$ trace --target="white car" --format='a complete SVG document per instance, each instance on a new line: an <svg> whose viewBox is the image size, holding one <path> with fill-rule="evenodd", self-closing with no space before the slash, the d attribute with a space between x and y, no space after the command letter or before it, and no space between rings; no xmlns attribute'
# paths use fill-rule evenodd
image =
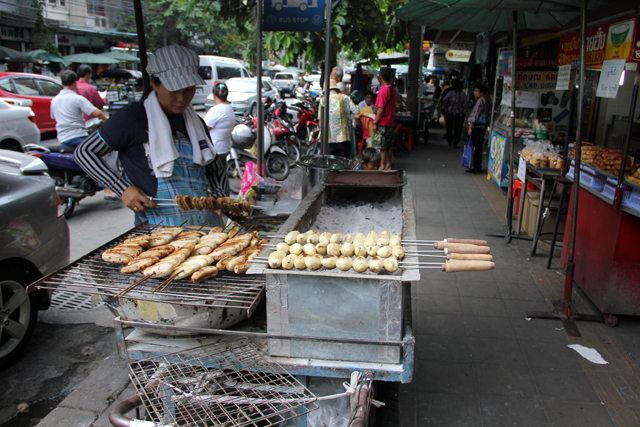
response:
<svg viewBox="0 0 640 427"><path fill-rule="evenodd" d="M32 101L28 99L8 98L0 98L0 149L5 149L23 152L22 147L27 144L38 144L40 141L40 132L35 123L35 115L31 109Z"/></svg>
<svg viewBox="0 0 640 427"><path fill-rule="evenodd" d="M256 91L257 81L254 76L253 78L232 78L226 81L229 91L227 101L230 102L236 116L240 116L245 117L249 115L256 117L257 113L257 100ZM272 102L276 100L278 96L278 91L274 86L271 79L267 77L262 77L262 98L267 98ZM205 111L214 106L213 95L209 95L205 104Z"/></svg>

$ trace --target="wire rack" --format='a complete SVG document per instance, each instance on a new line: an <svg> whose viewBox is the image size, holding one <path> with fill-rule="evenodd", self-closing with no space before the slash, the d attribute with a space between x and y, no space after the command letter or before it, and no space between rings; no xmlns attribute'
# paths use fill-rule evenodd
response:
<svg viewBox="0 0 640 427"><path fill-rule="evenodd" d="M152 292L166 279L148 279L121 298L175 304L216 308L234 308L247 310L249 316L254 311L263 294L265 286L264 276L227 274L223 272L217 276L194 285L188 278L174 281L162 291ZM100 258L103 252L129 238L149 232L153 226L142 224L93 251L64 268L41 279L32 285L39 289L49 289L74 293L91 294L113 297L136 280L140 278L139 274L120 274L121 265L107 263Z"/></svg>
<svg viewBox="0 0 640 427"><path fill-rule="evenodd" d="M219 343L136 362L130 364L130 378L147 411L156 423L165 426L273 426L317 409L316 397L278 364L261 354L245 337L228 343Z"/></svg>

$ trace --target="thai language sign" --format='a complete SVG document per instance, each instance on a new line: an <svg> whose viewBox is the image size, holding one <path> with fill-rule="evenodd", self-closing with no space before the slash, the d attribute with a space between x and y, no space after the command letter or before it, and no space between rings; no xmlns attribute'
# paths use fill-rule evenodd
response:
<svg viewBox="0 0 640 427"><path fill-rule="evenodd" d="M555 89L558 77L558 73L555 71L517 71L517 89L529 90L532 89L536 90L539 89Z"/></svg>
<svg viewBox="0 0 640 427"><path fill-rule="evenodd" d="M611 98L616 98L619 86L621 75L624 70L625 59L618 59L614 60L605 60L603 64L602 70L596 93L596 97Z"/></svg>
<svg viewBox="0 0 640 427"><path fill-rule="evenodd" d="M264 8L264 31L323 31L325 20L325 0L266 0Z"/></svg>
<svg viewBox="0 0 640 427"><path fill-rule="evenodd" d="M601 68L604 60L613 59L626 59L630 58L632 44L635 43L636 37L637 17L602 25L592 28L587 29L585 65L588 68ZM566 65L570 64L580 56L580 31L561 37L560 42L558 65Z"/></svg>

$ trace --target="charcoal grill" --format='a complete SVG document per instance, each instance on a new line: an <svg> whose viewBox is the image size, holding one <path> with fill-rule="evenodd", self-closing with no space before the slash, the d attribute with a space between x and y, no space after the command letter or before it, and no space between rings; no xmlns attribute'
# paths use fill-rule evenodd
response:
<svg viewBox="0 0 640 427"><path fill-rule="evenodd" d="M136 227L86 255L68 266L37 281L30 288L58 290L80 293L101 295L109 309L117 316L126 320L141 321L148 325L147 330L155 333L177 335L186 335L191 333L153 328L154 325L170 325L201 328L227 328L250 316L257 306L264 294L265 280L263 276L240 276L222 272L217 276L197 284L190 283L189 278L173 281L164 291L152 292L166 279L148 279L124 296L114 296L139 278L139 274L132 275L120 273L121 265L107 263L100 258L103 252L129 238L150 232L153 227L146 223Z"/></svg>
<svg viewBox="0 0 640 427"><path fill-rule="evenodd" d="M268 333L276 335L344 338L356 336L374 341L402 341L405 327L405 308L410 297L410 282L420 280L420 274L416 256L405 256L406 265L393 274L349 271L345 272L337 269L299 270L270 269L264 264L254 264L247 273L265 275L266 279ZM402 224L390 224L390 228L400 229L403 241L416 241L415 216L410 182L403 173L382 172L378 173L365 172L368 179L339 179L348 175L335 174L336 184L326 183L315 186L279 230L280 237L294 230L303 232L312 228L323 206L363 203L377 203L395 200L402 206ZM269 339L269 355L281 357L397 364L402 360L402 346L387 346L339 343L315 343L306 341ZM270 246L259 255L264 259L276 249ZM417 248L409 242L405 247L407 253L417 253ZM346 233L350 230L336 230Z"/></svg>
<svg viewBox="0 0 640 427"><path fill-rule="evenodd" d="M281 366L264 356L244 337L228 343L219 343L130 363L130 378L146 410L159 425L185 426L244 426L249 425L272 426L317 409L316 397Z"/></svg>

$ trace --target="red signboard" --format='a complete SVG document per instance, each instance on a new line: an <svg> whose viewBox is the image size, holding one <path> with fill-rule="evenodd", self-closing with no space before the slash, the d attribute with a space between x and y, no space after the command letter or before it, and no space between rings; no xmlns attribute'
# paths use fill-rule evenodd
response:
<svg viewBox="0 0 640 427"><path fill-rule="evenodd" d="M116 47L120 48L129 49L139 49L139 47L138 43L126 42L127 43L118 41Z"/></svg>
<svg viewBox="0 0 640 427"><path fill-rule="evenodd" d="M629 19L614 22L587 29L585 66L588 68L601 68L602 64L605 59L627 58L630 59L631 47L631 42L636 40L637 16ZM580 31L560 37L558 65L565 65L572 64L572 61L579 58L580 54Z"/></svg>
<svg viewBox="0 0 640 427"><path fill-rule="evenodd" d="M553 68L555 69L558 65L558 58L552 57L517 57L517 69L544 68Z"/></svg>

